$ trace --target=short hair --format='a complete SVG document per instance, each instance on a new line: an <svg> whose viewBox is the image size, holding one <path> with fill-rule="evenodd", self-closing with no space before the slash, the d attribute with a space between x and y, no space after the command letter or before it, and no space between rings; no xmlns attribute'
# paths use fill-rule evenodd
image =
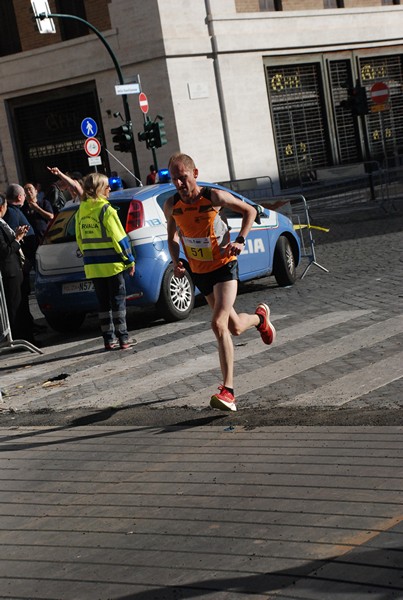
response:
<svg viewBox="0 0 403 600"><path fill-rule="evenodd" d="M5 196L8 201L13 201L17 199L19 195L25 195L25 193L24 188L20 185L15 183L11 183L7 188Z"/></svg>
<svg viewBox="0 0 403 600"><path fill-rule="evenodd" d="M196 166L193 159L188 155L180 152L175 152L177 153L172 154L169 160L168 165L168 169L169 169L175 164L180 163L184 164L185 167L192 170L196 168Z"/></svg>
<svg viewBox="0 0 403 600"><path fill-rule="evenodd" d="M107 176L102 173L94 172L96 173L91 173L86 176L83 181L83 194L82 199L85 200L88 198L96 199L100 197L105 187L109 185L109 180Z"/></svg>

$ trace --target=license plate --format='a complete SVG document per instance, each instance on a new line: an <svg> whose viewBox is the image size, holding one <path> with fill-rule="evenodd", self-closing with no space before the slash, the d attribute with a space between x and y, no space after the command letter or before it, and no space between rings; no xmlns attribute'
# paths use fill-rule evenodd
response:
<svg viewBox="0 0 403 600"><path fill-rule="evenodd" d="M63 284L62 289L62 293L65 294L75 293L82 292L90 292L94 290L94 285L92 281L83 281L79 282L75 282Z"/></svg>

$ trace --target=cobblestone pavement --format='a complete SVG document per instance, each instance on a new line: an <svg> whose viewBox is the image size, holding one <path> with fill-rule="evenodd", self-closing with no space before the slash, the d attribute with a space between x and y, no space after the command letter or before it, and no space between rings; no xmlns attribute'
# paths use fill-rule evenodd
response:
<svg viewBox="0 0 403 600"><path fill-rule="evenodd" d="M279 288L272 277L242 285L237 302L237 310L250 312L262 300L270 304L278 335L276 344L269 348L262 344L254 329L236 339L236 390L239 412L231 417L233 422L251 426L279 423L370 423L403 423L403 403L401 369L403 358L401 343L403 330L402 299L403 294L402 251L403 215L399 211L387 215L378 209L332 215L312 214L312 223L330 227L330 232L314 231L317 262L329 269L329 274L312 264L304 278L290 288ZM80 335L66 339L49 330L43 337L44 355L38 356L25 352L3 354L1 358L2 418L4 423L52 423L83 418L114 423L175 423L188 419L202 419L214 422L215 413L208 408L209 397L220 381L215 340L209 328L209 308L201 302L187 321L169 324L153 320L153 314L135 311L129 314L129 326L138 343L131 351L101 352L96 317L89 317ZM299 268L301 274L306 264L305 259Z"/></svg>

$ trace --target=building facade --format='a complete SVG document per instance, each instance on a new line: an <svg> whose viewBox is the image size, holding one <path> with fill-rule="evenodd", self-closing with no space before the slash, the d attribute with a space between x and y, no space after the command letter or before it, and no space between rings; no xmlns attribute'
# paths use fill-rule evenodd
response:
<svg viewBox="0 0 403 600"><path fill-rule="evenodd" d="M162 114L169 143L157 150L158 165L164 168L171 153L180 150L195 157L202 179L219 181L269 175L278 189L293 187L315 177L316 169L371 160L381 163L403 151L403 39L403 7L395 0L186 0L49 0L52 13L74 15L91 23L101 34L118 61L126 83L139 76L142 89L148 96L150 119ZM85 117L92 117L98 125L97 136L102 145L100 170L116 171L132 186L136 182L126 170L134 171L132 155L114 151L111 130L119 126L125 116L122 97L114 92L119 79L112 59L99 37L77 20L55 17L56 34L39 34L29 0L10 0L0 5L0 190L10 182L41 181L45 186L50 180L46 165L84 172L90 171L80 124ZM136 94L127 95L135 135L137 164L143 181L154 158L144 144L136 139L145 122ZM349 96L358 87L365 87L369 113L356 118L348 107Z"/></svg>

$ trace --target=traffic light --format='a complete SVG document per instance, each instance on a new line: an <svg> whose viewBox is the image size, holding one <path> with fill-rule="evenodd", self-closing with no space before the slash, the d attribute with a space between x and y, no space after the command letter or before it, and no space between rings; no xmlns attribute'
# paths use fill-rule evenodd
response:
<svg viewBox="0 0 403 600"><path fill-rule="evenodd" d="M126 123L118 127L111 129L112 137L113 142L115 143L114 148L116 151L125 152L131 152L133 148L133 135L132 130L131 123Z"/></svg>
<svg viewBox="0 0 403 600"><path fill-rule="evenodd" d="M139 141L145 141L148 149L156 147L155 146L155 142L154 123L149 120L148 120L144 122L144 131L138 133L138 137Z"/></svg>
<svg viewBox="0 0 403 600"><path fill-rule="evenodd" d="M153 122L149 122L148 124L147 143L147 147L149 148L153 148L157 147L156 142L156 129L155 125L157 125Z"/></svg>
<svg viewBox="0 0 403 600"><path fill-rule="evenodd" d="M340 106L344 109L350 110L353 115L357 116L364 115L368 114L369 110L367 99L366 90L364 86L357 84L355 87L351 87L347 89L348 98L340 103Z"/></svg>
<svg viewBox="0 0 403 600"><path fill-rule="evenodd" d="M155 147L159 148L167 143L167 139L165 129L165 125L163 121L158 121L154 123L154 127L155 133L154 132L155 142Z"/></svg>
<svg viewBox="0 0 403 600"><path fill-rule="evenodd" d="M167 143L167 141L164 122L162 121L153 122L148 120L144 124L144 131L138 133L138 137L139 141L145 141L148 149L155 148L159 148L163 145Z"/></svg>
<svg viewBox="0 0 403 600"><path fill-rule="evenodd" d="M369 109L368 104L366 90L364 86L357 85L355 89L355 97L354 108L355 114L360 115L364 115L369 113Z"/></svg>
<svg viewBox="0 0 403 600"><path fill-rule="evenodd" d="M147 143L147 130L145 129L144 131L140 132L138 132L138 140L141 141L146 141ZM147 146L148 148L148 143Z"/></svg>

